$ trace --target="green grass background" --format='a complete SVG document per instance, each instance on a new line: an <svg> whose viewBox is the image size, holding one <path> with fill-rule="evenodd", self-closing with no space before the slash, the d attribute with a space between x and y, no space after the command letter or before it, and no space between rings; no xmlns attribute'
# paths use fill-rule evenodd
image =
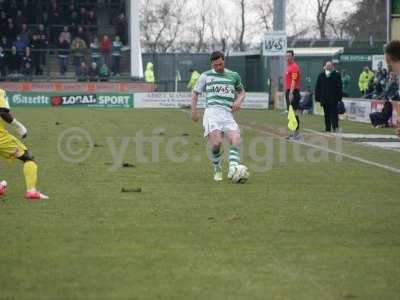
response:
<svg viewBox="0 0 400 300"><path fill-rule="evenodd" d="M265 173L253 172L247 185L237 185L229 182L213 183L211 165L207 160L201 126L190 121L184 112L175 110L143 110L39 109L17 108L14 115L29 128L29 137L25 142L32 150L39 165L40 189L52 197L48 201L29 203L24 198L24 182L20 163L0 162L1 176L9 182L8 195L0 200L0 299L308 299L400 299L400 175L346 159L337 163L331 154L328 162L314 163L293 161L293 145L287 144L287 160L279 162L280 140L273 140L273 168ZM134 136L142 129L145 136L150 136L154 128L164 128L166 134L158 137L168 140L187 134L188 145L175 147L176 154L187 153L192 158L183 163L172 163L165 155L165 143L160 144L160 162L137 162L135 155L135 145L131 142L123 159L136 167L109 171L112 158L106 139L111 136L117 145L122 137ZM97 145L88 159L80 164L71 164L62 160L57 150L57 139L62 132L71 127L79 127L86 130ZM400 168L400 156L397 152L366 147L346 142L343 147L344 152L381 163ZM241 111L237 117L240 123L285 127L286 119L275 112ZM344 132L392 133L391 129L376 130L367 125L343 122ZM318 130L322 129L322 118L306 115L302 127ZM246 151L253 138L261 138L261 134L251 130L243 130ZM142 187L142 193L121 193L121 187L130 188ZM250 165L255 163L245 150L244 163ZM152 148L146 144L146 154L150 158ZM301 146L300 153L305 156L309 149ZM261 156L266 150L259 144L258 152ZM73 147L83 147L85 143L77 141ZM201 162L191 159L199 156Z"/></svg>

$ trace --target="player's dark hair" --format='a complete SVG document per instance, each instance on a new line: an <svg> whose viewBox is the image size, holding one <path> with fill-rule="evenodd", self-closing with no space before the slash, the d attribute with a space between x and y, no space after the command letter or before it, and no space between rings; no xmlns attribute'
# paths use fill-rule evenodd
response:
<svg viewBox="0 0 400 300"><path fill-rule="evenodd" d="M387 54L389 56L391 60L396 61L400 61L400 41L398 40L392 40L385 48L385 54Z"/></svg>
<svg viewBox="0 0 400 300"><path fill-rule="evenodd" d="M212 52L212 54L210 56L210 60L211 62L217 60L221 58L223 61L224 59L224 55L223 53L219 51L214 51L216 52Z"/></svg>
<svg viewBox="0 0 400 300"><path fill-rule="evenodd" d="M287 50L286 53L290 53L294 58L294 51L292 50Z"/></svg>

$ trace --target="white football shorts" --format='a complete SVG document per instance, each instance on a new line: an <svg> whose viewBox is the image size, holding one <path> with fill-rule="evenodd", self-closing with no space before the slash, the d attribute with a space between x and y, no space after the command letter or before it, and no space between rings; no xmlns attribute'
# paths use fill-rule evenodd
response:
<svg viewBox="0 0 400 300"><path fill-rule="evenodd" d="M206 108L203 117L203 121L204 137L207 137L212 131L218 130L223 132L232 131L240 131L238 125L234 119L232 113L221 107L214 106Z"/></svg>

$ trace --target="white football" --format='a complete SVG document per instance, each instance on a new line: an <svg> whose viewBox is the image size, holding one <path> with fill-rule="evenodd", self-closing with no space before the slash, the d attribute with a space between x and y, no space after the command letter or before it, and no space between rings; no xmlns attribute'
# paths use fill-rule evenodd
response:
<svg viewBox="0 0 400 300"><path fill-rule="evenodd" d="M247 182L248 178L249 178L250 174L247 167L243 165L239 165L235 167L235 170L232 177L232 181L236 183L243 183Z"/></svg>

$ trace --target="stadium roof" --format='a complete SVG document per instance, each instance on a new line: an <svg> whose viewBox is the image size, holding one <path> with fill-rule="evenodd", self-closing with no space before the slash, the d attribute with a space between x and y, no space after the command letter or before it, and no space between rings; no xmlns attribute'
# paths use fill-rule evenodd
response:
<svg viewBox="0 0 400 300"><path fill-rule="evenodd" d="M315 57L318 56L324 57L329 56L335 56L343 53L344 51L344 47L308 47L304 48L287 48L294 51L296 56L300 57L309 56Z"/></svg>
<svg viewBox="0 0 400 300"><path fill-rule="evenodd" d="M344 47L306 47L296 48L289 47L288 50L292 50L295 52L295 56L302 57L329 57L338 55L344 53ZM251 51L237 52L229 52L228 51L227 56L245 56L258 55L262 55L262 54L260 50L249 50Z"/></svg>

